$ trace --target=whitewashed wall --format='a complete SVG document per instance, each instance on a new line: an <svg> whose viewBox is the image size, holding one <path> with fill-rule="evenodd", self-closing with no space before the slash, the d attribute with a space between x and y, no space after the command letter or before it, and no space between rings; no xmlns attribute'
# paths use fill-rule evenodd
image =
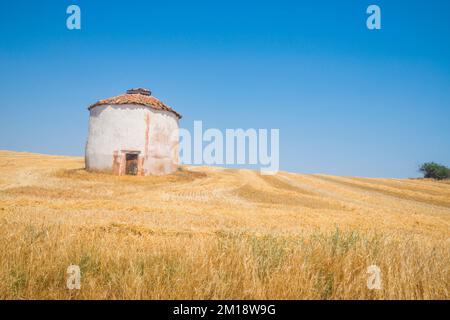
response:
<svg viewBox="0 0 450 320"><path fill-rule="evenodd" d="M111 171L113 167L113 156L115 151L120 153L124 150L135 151L140 151L140 155L144 157L143 169L145 174L167 174L176 170L178 161L178 141L177 136L178 124L178 118L170 112L155 110L146 106L134 105L101 105L90 109L89 130L86 148L86 166L88 170Z"/></svg>

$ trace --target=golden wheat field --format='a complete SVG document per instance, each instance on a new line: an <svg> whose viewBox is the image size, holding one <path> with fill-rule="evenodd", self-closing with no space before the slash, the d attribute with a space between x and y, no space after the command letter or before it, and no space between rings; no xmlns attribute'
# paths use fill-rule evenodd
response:
<svg viewBox="0 0 450 320"><path fill-rule="evenodd" d="M258 172L207 167L181 167L176 174L163 177L121 177L84 171L84 158L55 156L0 151L0 298L5 299L450 299L450 184L426 180L404 179L378 179L296 174L281 172L274 176L261 176ZM70 290L66 288L67 269L70 264L79 265L81 270L81 290ZM381 290L369 290L367 286L367 267L376 264L381 270Z"/></svg>

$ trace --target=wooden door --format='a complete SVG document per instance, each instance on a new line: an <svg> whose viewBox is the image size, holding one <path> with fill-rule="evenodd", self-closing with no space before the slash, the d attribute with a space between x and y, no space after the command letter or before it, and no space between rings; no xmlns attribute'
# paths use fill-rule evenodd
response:
<svg viewBox="0 0 450 320"><path fill-rule="evenodd" d="M126 156L126 175L137 175L138 171L138 154L133 154L127 153Z"/></svg>

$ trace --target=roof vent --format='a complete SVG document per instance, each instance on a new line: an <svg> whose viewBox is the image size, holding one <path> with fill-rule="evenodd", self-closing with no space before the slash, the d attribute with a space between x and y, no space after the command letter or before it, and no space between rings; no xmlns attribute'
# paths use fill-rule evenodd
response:
<svg viewBox="0 0 450 320"><path fill-rule="evenodd" d="M151 95L151 91L147 89L143 88L135 88L127 90L127 94L139 94L147 96L149 96Z"/></svg>

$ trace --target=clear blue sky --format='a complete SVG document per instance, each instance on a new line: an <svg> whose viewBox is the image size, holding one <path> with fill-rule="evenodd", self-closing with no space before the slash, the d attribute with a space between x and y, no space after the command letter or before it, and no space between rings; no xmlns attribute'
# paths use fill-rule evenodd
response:
<svg viewBox="0 0 450 320"><path fill-rule="evenodd" d="M280 170L300 172L377 177L418 177L417 167L423 161L434 161L450 165L450 1L361 1L357 0L281 1L83 1L46 1L1 1L0 9L0 149L83 156L87 133L88 117L87 106L99 99L123 93L128 88L141 86L150 88L156 96L184 115L180 125L189 129L195 120L203 120L205 127L228 128L280 128ZM69 32L66 27L66 7L71 4L80 5L82 13L82 30ZM378 4L382 11L382 31L369 31L366 27L366 9L369 4Z"/></svg>

